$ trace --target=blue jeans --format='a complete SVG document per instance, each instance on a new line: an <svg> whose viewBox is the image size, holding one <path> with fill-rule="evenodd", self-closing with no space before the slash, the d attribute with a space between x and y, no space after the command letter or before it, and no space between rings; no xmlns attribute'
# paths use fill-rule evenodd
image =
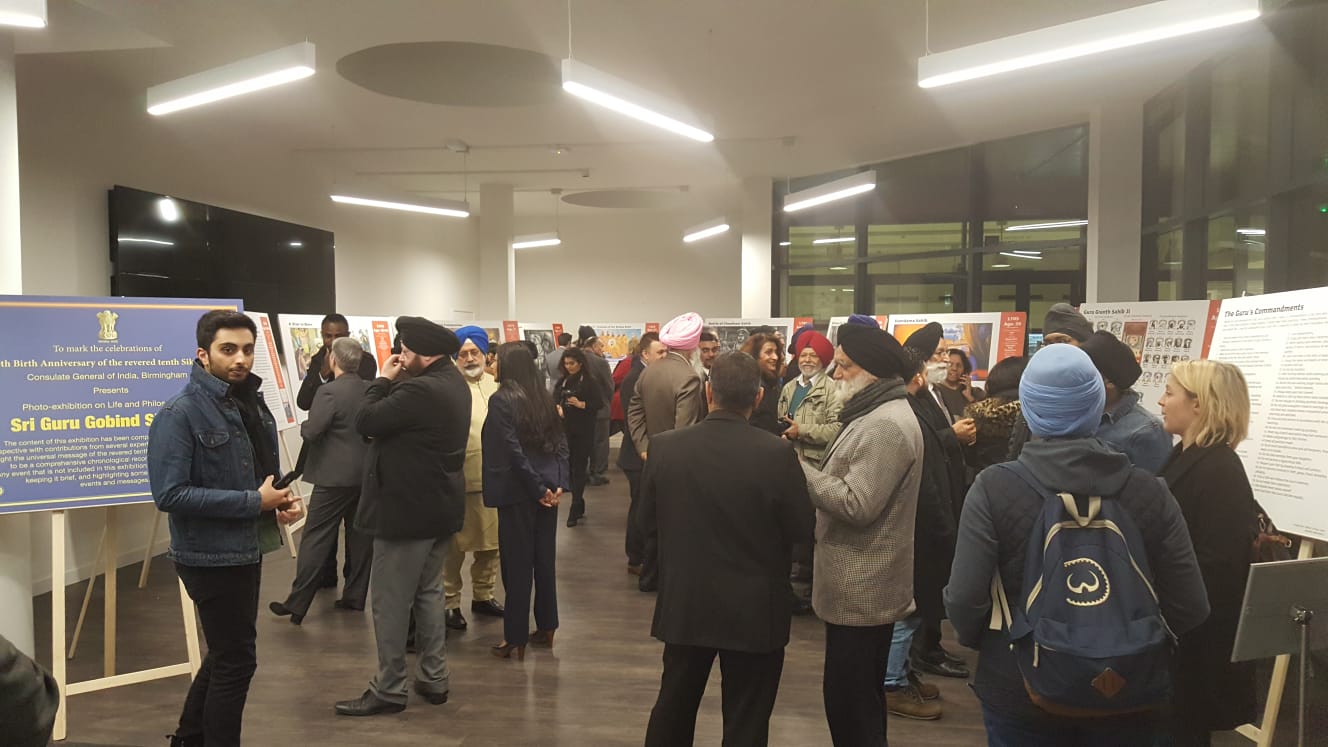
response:
<svg viewBox="0 0 1328 747"><path fill-rule="evenodd" d="M913 636L920 626L922 621L921 616L915 612L908 617L895 623L893 632L884 685L888 689L904 687L908 685L909 657Z"/></svg>
<svg viewBox="0 0 1328 747"><path fill-rule="evenodd" d="M1148 716L1131 716L1095 719L1080 719L1062 718L1050 715L1033 721L1005 716L983 705L983 717L988 739L988 747L1152 747L1157 735L1157 723Z"/></svg>

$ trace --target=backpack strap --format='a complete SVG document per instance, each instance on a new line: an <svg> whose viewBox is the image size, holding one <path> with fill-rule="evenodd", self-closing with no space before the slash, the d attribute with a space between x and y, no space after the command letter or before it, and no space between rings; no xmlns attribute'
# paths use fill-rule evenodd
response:
<svg viewBox="0 0 1328 747"><path fill-rule="evenodd" d="M1005 591L998 570L993 576L991 584L992 609L988 629L998 631L1003 629L1008 630L1012 627L1012 616Z"/></svg>

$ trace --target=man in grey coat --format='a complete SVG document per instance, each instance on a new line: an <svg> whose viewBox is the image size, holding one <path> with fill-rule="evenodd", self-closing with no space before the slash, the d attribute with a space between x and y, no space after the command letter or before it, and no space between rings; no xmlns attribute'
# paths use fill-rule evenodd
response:
<svg viewBox="0 0 1328 747"><path fill-rule="evenodd" d="M802 465L817 514L813 609L826 624L826 648L823 685L824 706L835 747L873 747L886 745L886 716L883 685L895 622L907 617L913 610L913 543L918 491L922 473L923 443L920 427L907 398L907 387L900 375L908 369L903 349L891 335L877 328L847 325L840 328L835 373L844 401L840 419L845 426L828 450L821 469L805 461Z"/></svg>
<svg viewBox="0 0 1328 747"><path fill-rule="evenodd" d="M571 334L565 332L558 335L557 340L557 348L544 355L543 362L546 373L546 384L551 394L561 376L560 363L564 352L571 343L573 338Z"/></svg>
<svg viewBox="0 0 1328 747"><path fill-rule="evenodd" d="M346 518L347 567L345 588L334 606L340 609L363 610L367 594L373 546L371 539L354 527L353 521L359 502L363 473L363 461L367 446L354 425L369 384L357 374L364 354L359 343L347 336L332 341L329 357L333 379L319 386L313 396L309 417L301 426L301 434L309 450L303 479L314 484L307 521L301 537L296 573L289 595L284 602L272 602L268 607L277 616L290 616L292 623L300 625L317 591L326 557L335 552L340 523Z"/></svg>

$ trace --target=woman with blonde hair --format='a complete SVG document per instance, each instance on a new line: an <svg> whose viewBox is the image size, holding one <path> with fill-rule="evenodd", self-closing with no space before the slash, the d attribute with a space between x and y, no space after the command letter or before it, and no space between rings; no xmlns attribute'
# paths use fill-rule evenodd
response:
<svg viewBox="0 0 1328 747"><path fill-rule="evenodd" d="M1211 732L1231 729L1254 720L1257 711L1253 662L1230 662L1257 525L1254 496L1241 460L1234 450L1248 434L1250 411L1248 388L1241 370L1233 365L1217 361L1201 360L1174 363L1160 402L1165 430L1181 439L1160 473L1179 504L1186 520L1212 609L1207 621L1181 637L1173 664L1174 697L1171 731L1175 746L1211 745Z"/></svg>

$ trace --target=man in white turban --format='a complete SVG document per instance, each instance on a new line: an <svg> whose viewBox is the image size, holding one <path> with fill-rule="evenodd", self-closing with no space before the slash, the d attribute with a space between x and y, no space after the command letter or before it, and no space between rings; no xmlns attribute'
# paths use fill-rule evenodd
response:
<svg viewBox="0 0 1328 747"><path fill-rule="evenodd" d="M649 438L663 432L692 425L704 417L706 410L701 379L694 366L704 321L699 315L689 312L675 318L662 327L659 334L660 340L669 350L664 358L651 364L640 375L626 413L631 440L643 460L648 460ZM647 535L639 588L643 591L656 591L658 580L655 564L656 546L655 538Z"/></svg>

